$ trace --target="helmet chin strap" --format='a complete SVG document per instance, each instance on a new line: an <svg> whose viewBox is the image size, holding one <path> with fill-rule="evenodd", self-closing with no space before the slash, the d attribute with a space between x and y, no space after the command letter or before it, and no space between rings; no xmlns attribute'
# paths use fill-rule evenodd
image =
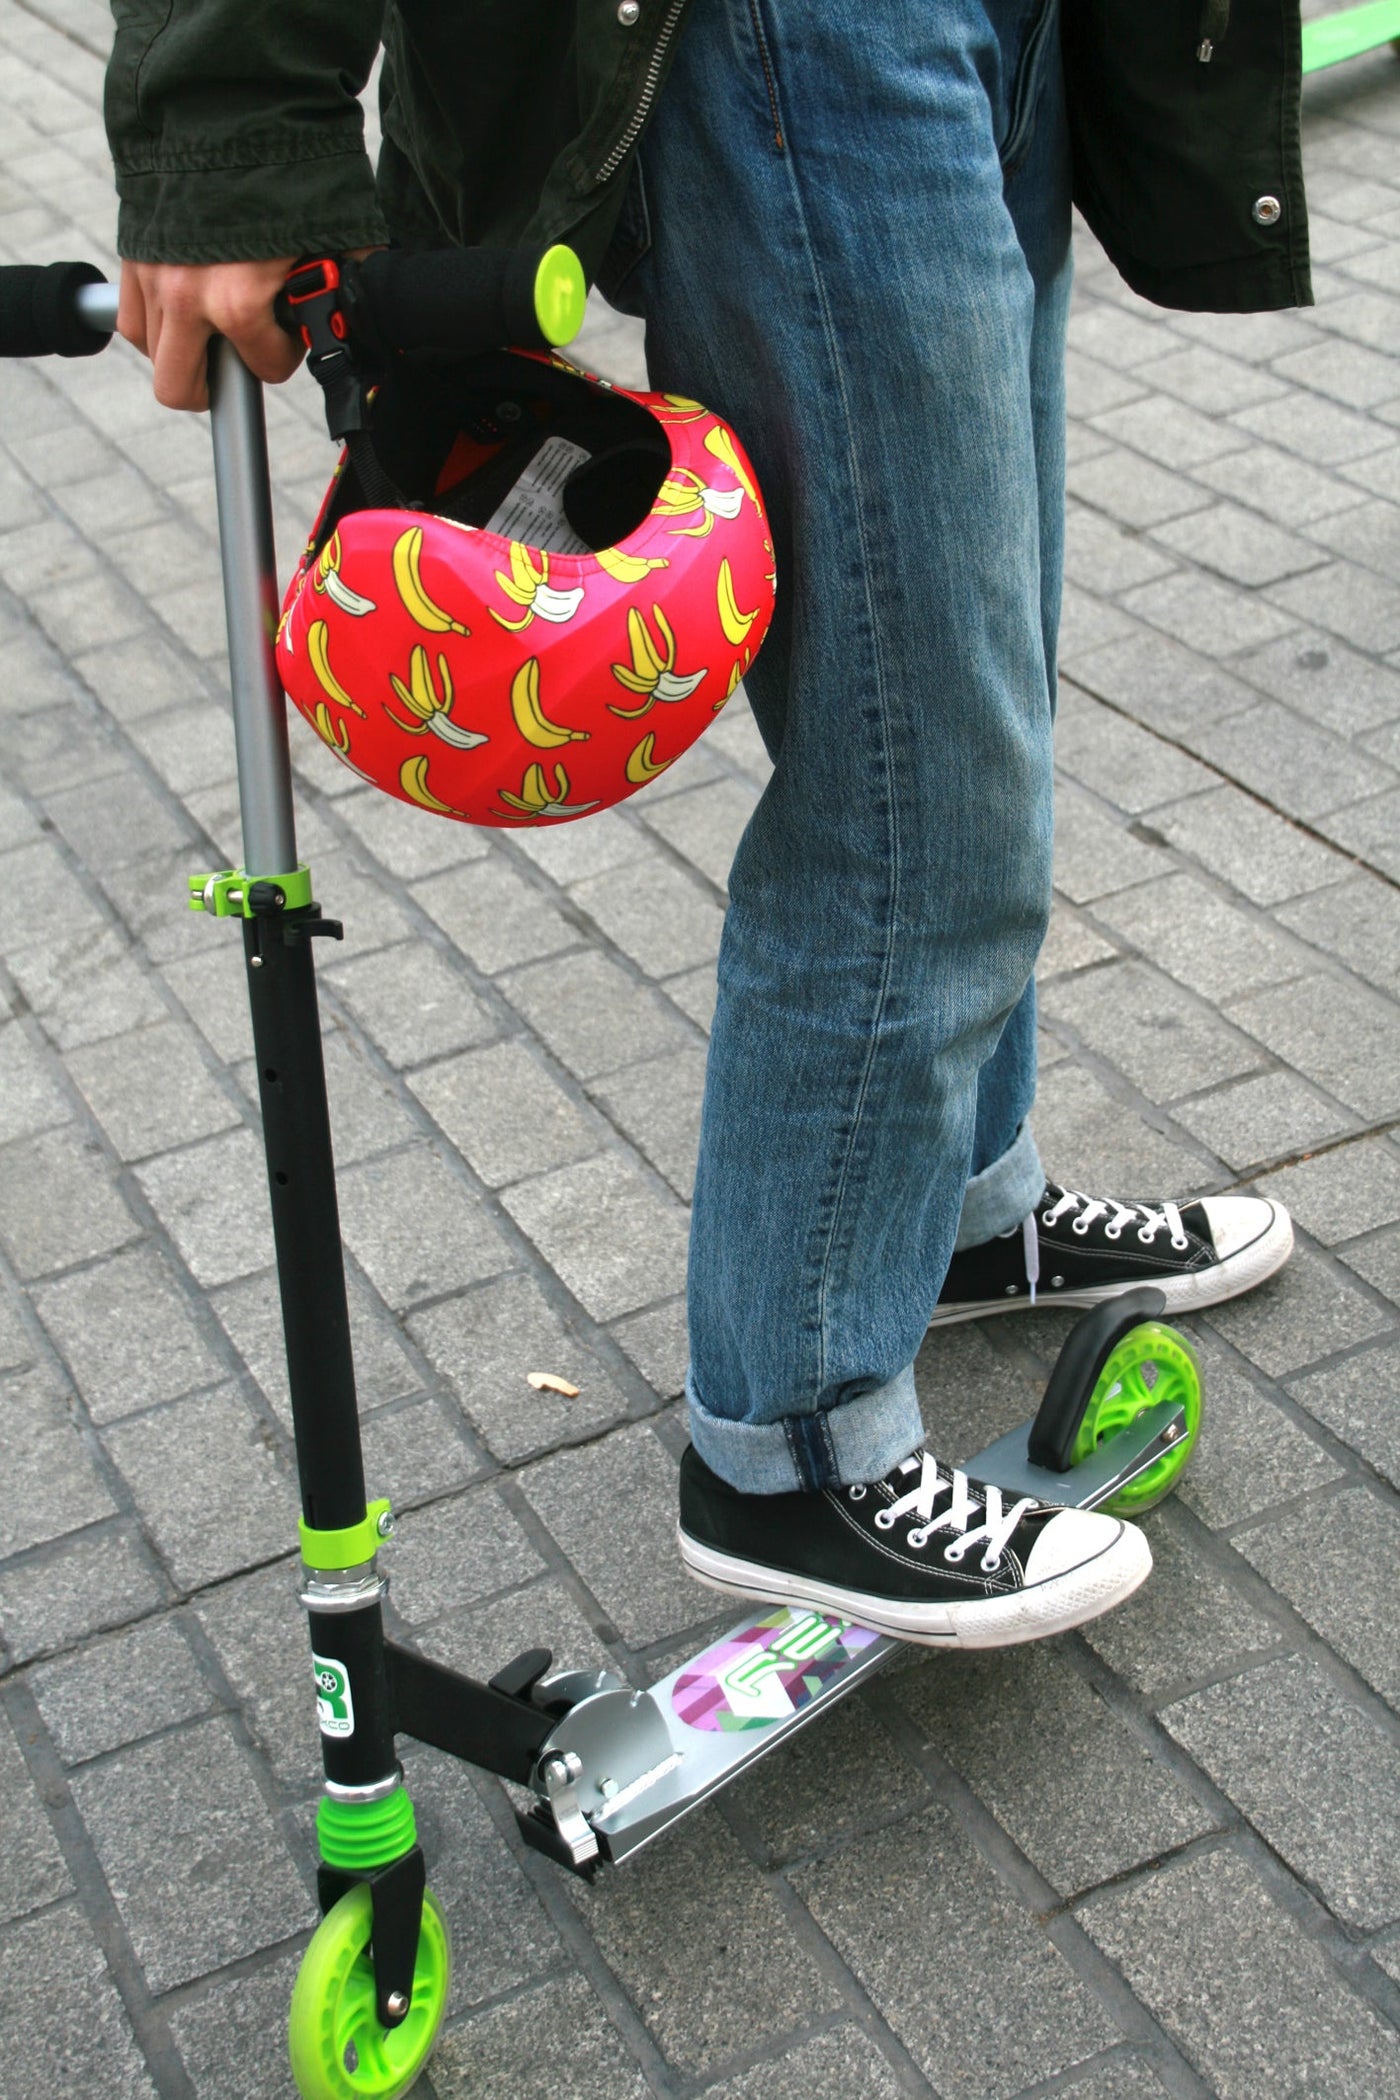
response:
<svg viewBox="0 0 1400 2100"><path fill-rule="evenodd" d="M308 369L322 389L330 437L345 444L356 479L369 506L376 508L406 508L406 499L381 466L368 427L369 392L375 380L362 369L347 316L354 316L354 263L316 257L299 262L289 274L276 304L277 317L284 327L299 334L307 350Z"/></svg>

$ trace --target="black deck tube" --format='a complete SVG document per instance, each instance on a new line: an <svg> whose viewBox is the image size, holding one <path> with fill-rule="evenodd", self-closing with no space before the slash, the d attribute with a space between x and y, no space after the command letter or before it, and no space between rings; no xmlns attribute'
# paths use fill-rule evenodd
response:
<svg viewBox="0 0 1400 2100"><path fill-rule="evenodd" d="M263 913L244 922L244 942L303 1514L308 1525L321 1531L349 1528L365 1518L365 1489L332 1150L311 942L296 931L301 913Z"/></svg>
<svg viewBox="0 0 1400 2100"><path fill-rule="evenodd" d="M312 1607L308 1611L313 1658L338 1664L344 1675L344 1689L332 1703L351 1724L347 1733L333 1734L322 1728L321 1743L325 1777L337 1786L356 1787L377 1785L395 1773L394 1716L387 1674L381 1606L373 1600L353 1611L325 1612Z"/></svg>

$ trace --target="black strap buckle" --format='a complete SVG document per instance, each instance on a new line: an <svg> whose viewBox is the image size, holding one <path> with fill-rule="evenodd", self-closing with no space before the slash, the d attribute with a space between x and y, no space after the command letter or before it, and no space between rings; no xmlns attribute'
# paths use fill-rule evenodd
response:
<svg viewBox="0 0 1400 2100"><path fill-rule="evenodd" d="M324 392L328 432L337 441L365 428L367 381L358 367L350 341L346 318L342 265L332 257L303 259L290 271L276 305L277 319L288 330L299 334L308 354L308 368Z"/></svg>

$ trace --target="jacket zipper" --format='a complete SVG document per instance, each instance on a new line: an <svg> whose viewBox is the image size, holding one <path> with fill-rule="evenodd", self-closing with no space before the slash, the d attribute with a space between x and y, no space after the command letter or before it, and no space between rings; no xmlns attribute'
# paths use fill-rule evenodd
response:
<svg viewBox="0 0 1400 2100"><path fill-rule="evenodd" d="M626 128L593 178L594 187L600 185L610 178L625 159L645 124L658 90L660 74L667 49L688 0L672 0L651 55L639 99Z"/></svg>

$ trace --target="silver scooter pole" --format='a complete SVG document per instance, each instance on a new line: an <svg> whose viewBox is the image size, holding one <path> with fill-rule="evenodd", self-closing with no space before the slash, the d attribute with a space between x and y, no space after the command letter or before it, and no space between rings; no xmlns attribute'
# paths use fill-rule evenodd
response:
<svg viewBox="0 0 1400 2100"><path fill-rule="evenodd" d="M278 603L262 387L228 343L216 338L209 345L208 362L220 553L230 661L230 673L245 869L249 879L286 875L297 867L286 706L274 656Z"/></svg>
<svg viewBox="0 0 1400 2100"><path fill-rule="evenodd" d="M274 657L278 602L262 386L227 342L215 337L207 349L219 537L244 854L243 867L250 879L284 876L297 868L293 801L285 700ZM97 333L111 333L117 324L118 286L99 282L83 286L76 294L77 313Z"/></svg>

